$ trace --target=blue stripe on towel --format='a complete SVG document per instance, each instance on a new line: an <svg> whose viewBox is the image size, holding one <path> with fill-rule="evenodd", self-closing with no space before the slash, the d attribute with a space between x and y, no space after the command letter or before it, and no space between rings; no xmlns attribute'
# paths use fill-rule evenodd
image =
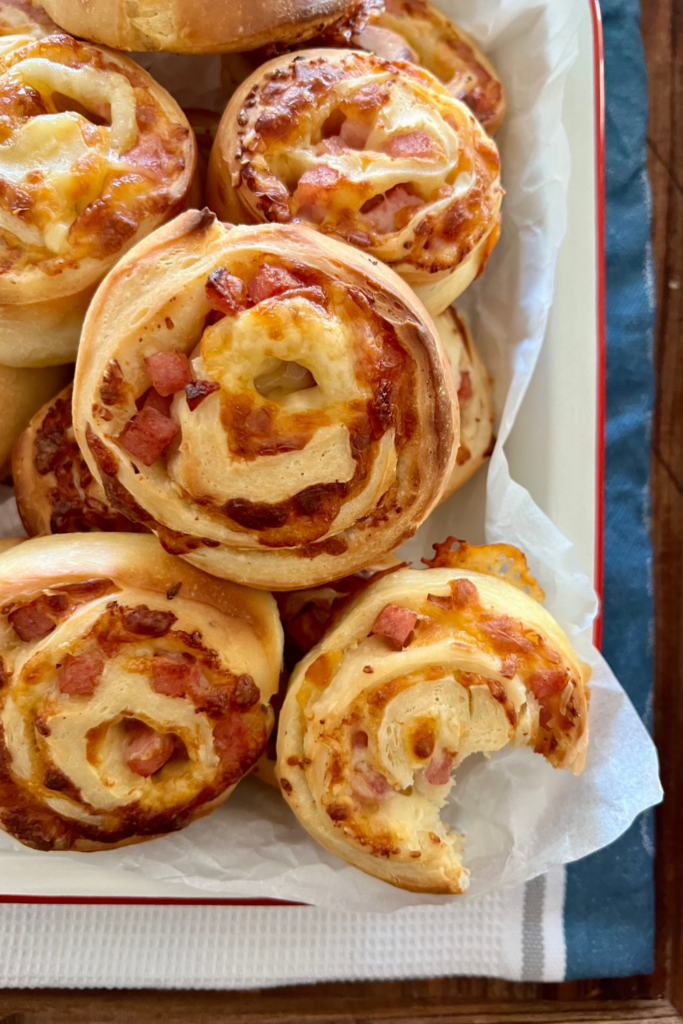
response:
<svg viewBox="0 0 683 1024"><path fill-rule="evenodd" d="M650 198L646 164L647 90L645 65L639 26L640 0L601 0L605 32L607 160L607 433L605 487L605 564L603 653L650 729L651 725L653 608L652 603L648 483L650 450L650 425L654 394L651 352L653 332L652 264L650 246ZM654 904L652 819L650 811L611 847L568 867L565 912L568 979L627 976L648 973L654 968Z"/></svg>

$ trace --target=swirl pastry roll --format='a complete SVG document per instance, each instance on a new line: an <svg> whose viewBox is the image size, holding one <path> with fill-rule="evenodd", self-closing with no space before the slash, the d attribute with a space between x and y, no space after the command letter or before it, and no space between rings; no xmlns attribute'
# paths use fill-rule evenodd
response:
<svg viewBox="0 0 683 1024"><path fill-rule="evenodd" d="M381 0L252 0L236 3L226 0L145 0L135 3L124 0L97 0L93 3L76 0L42 0L49 15L67 32L119 49L135 51L166 51L178 53L216 53L249 50L269 44L291 45L324 33L348 35L360 29L367 19L383 7Z"/></svg>
<svg viewBox="0 0 683 1024"><path fill-rule="evenodd" d="M146 240L114 268L97 293L84 324L72 406L76 439L94 476L101 482L110 506L156 533L166 548L214 574L263 588L280 590L306 587L347 575L381 557L414 533L438 500L451 474L458 442L458 411L451 372L430 319L408 288L391 271L348 246L303 227L291 225L225 226L208 211L184 214Z"/></svg>
<svg viewBox="0 0 683 1024"><path fill-rule="evenodd" d="M272 596L214 579L164 552L151 536L102 534L34 539L0 555L0 827L22 843L40 850L99 850L149 839L184 827L222 803L263 752L274 719L268 700L277 689L282 647L281 628Z"/></svg>
<svg viewBox="0 0 683 1024"><path fill-rule="evenodd" d="M453 96L468 106L489 134L493 134L501 125L505 112L504 91L496 70L474 41L428 0L386 0L386 8L375 24L369 25L353 39L359 45L391 60L398 58L412 60L424 67L444 83ZM408 49L410 55L401 55L401 46Z"/></svg>
<svg viewBox="0 0 683 1024"><path fill-rule="evenodd" d="M211 157L207 187L208 203L225 221L301 222L353 245L392 267L411 285L432 314L440 313L481 273L498 238L502 193L498 150L471 112L429 73L404 61L389 62L369 53L321 49L279 57L260 68L235 92L225 111Z"/></svg>
<svg viewBox="0 0 683 1024"><path fill-rule="evenodd" d="M0 61L0 98L3 115L0 161L0 363L13 366L46 366L74 361L84 312L99 281L130 246L178 211L192 182L196 164L196 144L187 120L171 96L130 59L56 33L6 54Z"/></svg>
<svg viewBox="0 0 683 1024"><path fill-rule="evenodd" d="M454 308L450 307L443 313L433 319L450 363L458 396L460 415L460 441L455 466L443 497L447 497L466 482L491 454L495 440L493 433L493 397L490 377L465 321Z"/></svg>
<svg viewBox="0 0 683 1024"><path fill-rule="evenodd" d="M453 785L452 772L473 752L491 753L507 746L529 746L556 768L582 771L587 743L587 667L580 662L556 621L524 588L532 589L519 572L520 590L501 575L455 567L423 570L403 569L383 578L363 592L294 671L280 718L277 751L277 771L282 791L300 822L324 848L371 875L410 891L458 895L469 886L462 837L441 821L440 812ZM514 578L509 549L499 551ZM499 564L489 548L479 562Z"/></svg>
<svg viewBox="0 0 683 1024"><path fill-rule="evenodd" d="M64 366L37 368L21 368L0 366L0 469L3 473L8 466L13 447L40 406L58 392L72 376L73 366Z"/></svg>
<svg viewBox="0 0 683 1024"><path fill-rule="evenodd" d="M72 385L69 385L35 415L17 442L12 457L12 473L18 511L28 536L81 532L148 532L144 526L129 519L109 506L102 488L90 471L75 440L72 422ZM28 374L46 374L60 368L47 370L18 370L12 372Z"/></svg>

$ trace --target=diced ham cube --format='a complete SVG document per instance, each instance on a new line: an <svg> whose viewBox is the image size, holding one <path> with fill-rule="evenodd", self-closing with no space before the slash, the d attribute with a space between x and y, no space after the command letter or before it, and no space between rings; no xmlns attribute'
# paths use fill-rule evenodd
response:
<svg viewBox="0 0 683 1024"><path fill-rule="evenodd" d="M178 425L171 419L147 404L131 421L121 437L121 444L133 457L138 459L145 465L149 467L157 460L168 447L179 431Z"/></svg>
<svg viewBox="0 0 683 1024"><path fill-rule="evenodd" d="M41 639L49 634L55 629L56 623L54 619L49 613L42 598L38 599L12 612L8 617L9 622L20 640L26 642Z"/></svg>
<svg viewBox="0 0 683 1024"><path fill-rule="evenodd" d="M369 51L386 60L392 61L403 60L415 63L419 63L417 55L408 44L405 38L395 31L376 25L367 25L358 35L354 36L353 41L359 48Z"/></svg>
<svg viewBox="0 0 683 1024"><path fill-rule="evenodd" d="M67 654L63 661L58 680L59 689L61 693L73 695L89 695L93 693L102 675L104 664L102 660L94 655L86 654L75 656Z"/></svg>
<svg viewBox="0 0 683 1024"><path fill-rule="evenodd" d="M145 358L145 363L151 378L153 387L160 396L167 397L183 390L192 378L189 362L184 352L178 351L162 351Z"/></svg>
<svg viewBox="0 0 683 1024"><path fill-rule="evenodd" d="M222 267L214 271L209 277L205 286L206 295L212 309L234 317L248 307L246 284L240 278L231 274L226 268Z"/></svg>
<svg viewBox="0 0 683 1024"><path fill-rule="evenodd" d="M169 417L172 403L172 396L162 397L152 386L135 402L138 410L148 407L159 412L164 416Z"/></svg>
<svg viewBox="0 0 683 1024"><path fill-rule="evenodd" d="M363 150L371 131L371 127L361 122L347 118L342 125L340 132L340 138L345 145L352 149Z"/></svg>
<svg viewBox="0 0 683 1024"><path fill-rule="evenodd" d="M532 674L529 679L529 684L534 695L539 701L547 697L561 693L568 681L568 676L567 672L558 670L542 670Z"/></svg>
<svg viewBox="0 0 683 1024"><path fill-rule="evenodd" d="M368 746L368 734L362 730L357 730L352 736L351 743L354 750L366 749Z"/></svg>
<svg viewBox="0 0 683 1024"><path fill-rule="evenodd" d="M394 136L383 144L383 151L393 159L409 158L418 159L431 159L434 155L434 149L429 135L423 131L414 131Z"/></svg>
<svg viewBox="0 0 683 1024"><path fill-rule="evenodd" d="M451 772L454 762L454 758L444 749L443 749L433 757L425 771L425 777L428 782L433 785L444 785L449 782Z"/></svg>
<svg viewBox="0 0 683 1024"><path fill-rule="evenodd" d="M143 722L133 719L128 726L128 738L125 754L126 763L131 770L142 777L149 777L159 770L172 756L174 749L174 739L169 735L160 733Z"/></svg>
<svg viewBox="0 0 683 1024"><path fill-rule="evenodd" d="M419 197L412 195L403 185L397 185L371 203L367 210L362 211L366 219L374 230L381 234L392 233L398 229L398 215L405 212L406 217L411 210L416 210L426 205Z"/></svg>
<svg viewBox="0 0 683 1024"><path fill-rule="evenodd" d="M394 605L387 605L376 618L371 630L371 635L380 635L400 648L404 648L408 644L418 618L417 612Z"/></svg>
<svg viewBox="0 0 683 1024"><path fill-rule="evenodd" d="M355 770L351 776L351 787L352 791L359 801L366 803L378 803L397 794L384 775L371 768L367 767L362 770Z"/></svg>
<svg viewBox="0 0 683 1024"><path fill-rule="evenodd" d="M473 391L470 373L467 371L463 371L460 376L460 383L457 395L460 402L464 402L470 399L473 395Z"/></svg>
<svg viewBox="0 0 683 1024"><path fill-rule="evenodd" d="M320 164L304 172L299 181L293 197L298 216L304 217L316 223L321 223L325 216L329 202L329 194L336 186L339 179L339 174L335 169L324 164Z"/></svg>
<svg viewBox="0 0 683 1024"><path fill-rule="evenodd" d="M289 291L302 288L304 284L301 280L285 268L270 264L266 264L260 268L249 282L247 289L250 300L255 304L271 297L283 294Z"/></svg>
<svg viewBox="0 0 683 1024"><path fill-rule="evenodd" d="M189 656L174 657L163 655L154 658L152 662L152 681L153 689L158 693L173 697L185 697L192 688L198 686L200 681L200 672L197 663Z"/></svg>
<svg viewBox="0 0 683 1024"><path fill-rule="evenodd" d="M188 407L192 412L196 409L206 397L220 389L220 385L217 382L204 380L193 380L187 384L185 388Z"/></svg>

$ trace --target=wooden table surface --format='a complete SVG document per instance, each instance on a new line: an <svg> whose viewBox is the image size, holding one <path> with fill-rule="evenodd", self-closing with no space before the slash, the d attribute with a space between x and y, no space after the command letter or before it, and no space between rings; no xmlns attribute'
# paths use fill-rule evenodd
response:
<svg viewBox="0 0 683 1024"><path fill-rule="evenodd" d="M658 393L653 433L652 483L655 587L657 608L656 643L656 738L662 754L663 781L668 796L658 816L658 933L657 968L653 977L543 985L460 978L386 983L328 984L243 993L0 991L0 1024L176 1024L248 1024L264 1022L322 1024L335 1022L468 1020L472 1024L529 1022L668 1021L678 1020L664 995L683 1009L683 873L677 833L683 820L683 788L676 782L683 774L683 692L673 708L672 693L683 674L683 227L683 0L642 0L644 40L650 76L651 119L648 140L654 203L654 246L658 311L656 358Z"/></svg>

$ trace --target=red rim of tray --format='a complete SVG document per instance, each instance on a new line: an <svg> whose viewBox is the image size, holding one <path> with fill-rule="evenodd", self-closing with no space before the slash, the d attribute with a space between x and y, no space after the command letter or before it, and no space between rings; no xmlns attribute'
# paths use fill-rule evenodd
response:
<svg viewBox="0 0 683 1024"><path fill-rule="evenodd" d="M595 544L594 586L598 596L599 608L594 625L594 644L600 649L602 637L602 626L604 499L606 364L606 334L605 225L606 219L605 196L605 117L603 28L599 0L587 0L591 9L593 33L595 95L596 194L597 362L597 400ZM275 899L168 897L133 897L18 895L0 895L0 903L31 904L110 905L215 906L292 906L305 905L296 902Z"/></svg>

